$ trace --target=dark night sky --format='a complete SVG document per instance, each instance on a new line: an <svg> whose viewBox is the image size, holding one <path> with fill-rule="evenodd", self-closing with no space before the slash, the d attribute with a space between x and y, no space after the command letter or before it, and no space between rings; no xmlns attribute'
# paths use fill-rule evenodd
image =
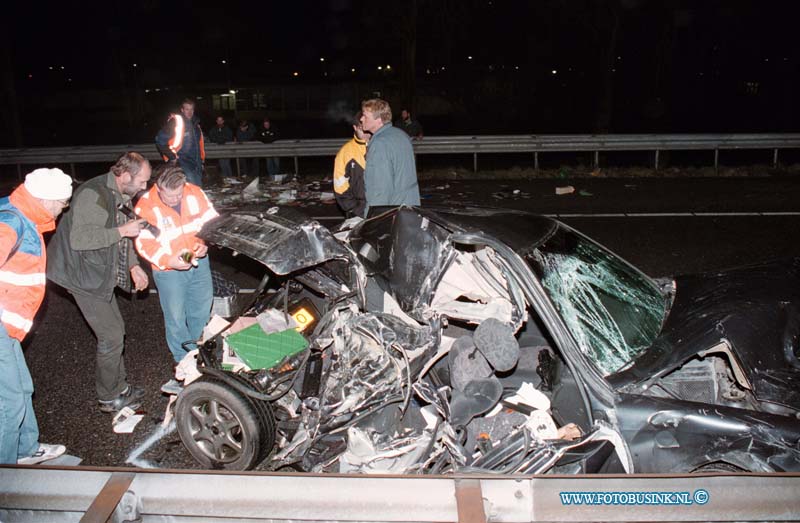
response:
<svg viewBox="0 0 800 523"><path fill-rule="evenodd" d="M597 112L605 101L603 93L613 91L614 131L755 131L796 129L800 68L796 34L800 1L656 0L417 0L416 35L416 98L423 93L448 93L460 110L486 120L506 100L544 126L539 132L586 132L589 122L560 123L578 120L571 113ZM309 0L247 2L234 0L207 5L199 2L146 0L90 2L16 2L6 25L18 94L23 99L30 91L43 95L87 88L125 89L177 86L186 91L204 85L243 87L277 83L334 84L348 79L364 82L398 81L402 74L401 39L409 25L401 23L409 1Z"/></svg>
<svg viewBox="0 0 800 523"><path fill-rule="evenodd" d="M244 78L289 74L294 68L312 75L324 71L318 59L325 56L330 72L337 66L363 68L383 63L398 63L399 47L395 14L406 6L406 1L368 2L357 0L250 2L234 0L218 3L213 7L198 7L197 2L147 0L90 2L16 2L12 9L13 57L18 75L34 74L34 80L57 82L61 76L88 86L114 81L114 67L138 64L140 68L158 71L164 82L182 81L187 75L199 78L225 75L219 60L227 58L237 77ZM594 58L597 34L609 29L603 6L620 5L619 53L632 72L644 72L653 50L662 42L665 22L672 26L671 51L683 70L717 66L759 71L770 58L775 65L787 58L797 68L797 2L781 2L604 0L472 1L419 0L417 67L463 64L470 55L474 63L522 66L526 71L583 66Z"/></svg>

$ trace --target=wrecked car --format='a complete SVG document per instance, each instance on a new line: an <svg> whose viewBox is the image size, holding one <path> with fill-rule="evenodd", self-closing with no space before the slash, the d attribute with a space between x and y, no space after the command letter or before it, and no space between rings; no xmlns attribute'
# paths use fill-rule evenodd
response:
<svg viewBox="0 0 800 523"><path fill-rule="evenodd" d="M181 441L200 464L209 468L385 473L559 473L740 471L800 471L800 347L800 262L796 260L705 275L655 280L585 236L558 221L518 211L482 209L427 209L402 207L333 231L291 215L288 209L225 215L206 225L200 236L210 243L249 256L265 266L265 275L254 295L241 308L248 326L235 332L228 322L200 346L195 366L200 377L187 384L177 398L175 413Z"/></svg>

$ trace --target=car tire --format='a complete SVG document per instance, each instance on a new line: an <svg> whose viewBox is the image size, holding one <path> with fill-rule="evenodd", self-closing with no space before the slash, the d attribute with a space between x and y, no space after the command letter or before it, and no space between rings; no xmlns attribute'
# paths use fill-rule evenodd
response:
<svg viewBox="0 0 800 523"><path fill-rule="evenodd" d="M269 404L253 401L224 382L204 377L187 386L180 395L176 405L176 419L178 432L184 445L193 457L203 466L210 469L245 470L252 469L264 459L274 444L275 425Z"/></svg>

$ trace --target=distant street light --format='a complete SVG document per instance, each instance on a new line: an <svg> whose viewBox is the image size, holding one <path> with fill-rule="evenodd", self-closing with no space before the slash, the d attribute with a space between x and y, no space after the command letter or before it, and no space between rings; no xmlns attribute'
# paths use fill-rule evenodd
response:
<svg viewBox="0 0 800 523"><path fill-rule="evenodd" d="M555 69L550 72L554 75L558 74L557 73L557 69L556 71Z"/></svg>
<svg viewBox="0 0 800 523"><path fill-rule="evenodd" d="M325 62L325 58L324 57L320 57L320 62Z"/></svg>

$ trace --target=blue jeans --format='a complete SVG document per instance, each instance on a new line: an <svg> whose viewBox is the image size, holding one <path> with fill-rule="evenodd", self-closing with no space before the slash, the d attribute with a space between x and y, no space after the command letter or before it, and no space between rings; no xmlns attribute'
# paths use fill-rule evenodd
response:
<svg viewBox="0 0 800 523"><path fill-rule="evenodd" d="M202 188L202 181L203 169L202 165L197 165L191 162L187 161L181 161L179 158L178 164L184 172L187 181Z"/></svg>
<svg viewBox="0 0 800 523"><path fill-rule="evenodd" d="M209 320L213 299L213 287L208 256L197 260L198 266L185 271L172 270L166 271L153 270L153 278L157 288L164 318L167 343L175 361L179 362L189 352L182 347L183 342L200 340L203 328Z"/></svg>
<svg viewBox="0 0 800 523"><path fill-rule="evenodd" d="M0 322L0 464L16 464L18 458L31 456L39 447L39 431L32 403L33 383L18 340L9 336L4 325Z"/></svg>
<svg viewBox="0 0 800 523"><path fill-rule="evenodd" d="M268 175L271 177L277 174L279 174L280 170L280 157L267 157L266 160L266 167Z"/></svg>
<svg viewBox="0 0 800 523"><path fill-rule="evenodd" d="M231 160L226 158L227 159L219 159L219 166L222 174L225 178L229 178L233 176L231 164Z"/></svg>

